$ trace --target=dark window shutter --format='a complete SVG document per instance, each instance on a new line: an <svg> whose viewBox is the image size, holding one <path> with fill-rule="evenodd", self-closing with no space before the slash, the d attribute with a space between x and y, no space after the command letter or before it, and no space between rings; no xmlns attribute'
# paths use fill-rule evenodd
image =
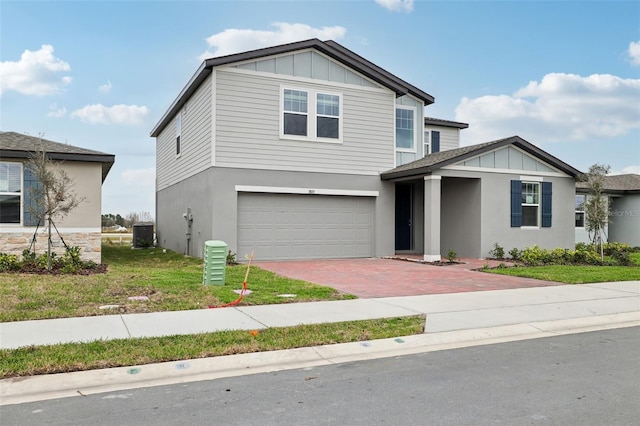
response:
<svg viewBox="0 0 640 426"><path fill-rule="evenodd" d="M522 184L520 180L511 180L511 227L522 227Z"/></svg>
<svg viewBox="0 0 640 426"><path fill-rule="evenodd" d="M541 196L542 208L542 227L551 227L552 223L552 182L542 182L542 192Z"/></svg>
<svg viewBox="0 0 640 426"><path fill-rule="evenodd" d="M440 132L438 131L432 131L431 134L431 143L432 141L431 152L434 153L439 152L440 150Z"/></svg>
<svg viewBox="0 0 640 426"><path fill-rule="evenodd" d="M29 168L24 167L23 178L24 185L23 188L23 204L24 208L23 215L23 226L35 226L39 224L42 225L42 215L33 214L37 206L36 199L37 193L42 192L42 185ZM38 223L39 219L40 215L40 223Z"/></svg>

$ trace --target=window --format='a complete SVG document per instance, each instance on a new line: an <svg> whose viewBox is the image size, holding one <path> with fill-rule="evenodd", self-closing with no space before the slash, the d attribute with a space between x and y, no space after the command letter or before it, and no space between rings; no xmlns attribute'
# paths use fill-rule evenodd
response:
<svg viewBox="0 0 640 426"><path fill-rule="evenodd" d="M585 228L585 194L576 194L575 197L575 227L580 228Z"/></svg>
<svg viewBox="0 0 640 426"><path fill-rule="evenodd" d="M430 133L429 131L425 131L424 133L423 146L423 155L425 156L431 153L430 148Z"/></svg>
<svg viewBox="0 0 640 426"><path fill-rule="evenodd" d="M341 95L309 90L300 90L284 88L282 92L282 113L281 136L291 136L311 140L332 140L341 141L341 118L342 102Z"/></svg>
<svg viewBox="0 0 640 426"><path fill-rule="evenodd" d="M435 153L440 151L440 131L424 131L423 151L423 155L427 155L431 153Z"/></svg>
<svg viewBox="0 0 640 426"><path fill-rule="evenodd" d="M290 135L307 136L308 94L305 92L296 90L284 89L284 135Z"/></svg>
<svg viewBox="0 0 640 426"><path fill-rule="evenodd" d="M511 180L511 227L539 227L546 228L552 226L552 182L532 182L516 180Z"/></svg>
<svg viewBox="0 0 640 426"><path fill-rule="evenodd" d="M522 226L538 226L539 196L539 184L530 182L522 182L522 192L521 196L522 210Z"/></svg>
<svg viewBox="0 0 640 426"><path fill-rule="evenodd" d="M317 93L317 136L320 138L330 138L339 139L339 134L340 101L339 96L334 95Z"/></svg>
<svg viewBox="0 0 640 426"><path fill-rule="evenodd" d="M402 151L408 151L415 152L415 140L414 131L415 127L414 110L405 108L396 108L396 149Z"/></svg>
<svg viewBox="0 0 640 426"><path fill-rule="evenodd" d="M0 163L0 224L20 224L21 212L22 182L22 165L19 163L10 163Z"/></svg>
<svg viewBox="0 0 640 426"><path fill-rule="evenodd" d="M176 156L180 156L181 152L181 113L178 113L178 114L176 118L176 125L175 123L176 131Z"/></svg>

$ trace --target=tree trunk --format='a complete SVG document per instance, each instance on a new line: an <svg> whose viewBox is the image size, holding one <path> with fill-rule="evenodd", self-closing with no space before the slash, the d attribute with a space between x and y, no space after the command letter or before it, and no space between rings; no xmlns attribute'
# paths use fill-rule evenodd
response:
<svg viewBox="0 0 640 426"><path fill-rule="evenodd" d="M51 228L52 222L51 217L48 217L48 238L47 259L47 270L50 271L51 269Z"/></svg>

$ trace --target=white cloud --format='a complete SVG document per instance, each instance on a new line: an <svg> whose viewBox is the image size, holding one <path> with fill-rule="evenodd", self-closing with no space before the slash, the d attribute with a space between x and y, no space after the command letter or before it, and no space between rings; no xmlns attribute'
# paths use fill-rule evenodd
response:
<svg viewBox="0 0 640 426"><path fill-rule="evenodd" d="M638 42L630 42L628 52L629 57L630 61L633 65L640 66L640 41L636 41Z"/></svg>
<svg viewBox="0 0 640 426"><path fill-rule="evenodd" d="M66 108L65 107L61 107L59 108L56 103L54 103L50 105L49 110L50 110L48 114L46 115L49 117L57 118L61 118L65 116L67 112Z"/></svg>
<svg viewBox="0 0 640 426"><path fill-rule="evenodd" d="M62 74L71 70L69 63L53 56L54 48L50 45L44 45L37 51L24 50L19 61L8 61L0 62L0 94L7 90L12 90L27 95L34 95L39 96L50 95L60 91L62 87L68 84L72 81L72 77Z"/></svg>
<svg viewBox="0 0 640 426"><path fill-rule="evenodd" d="M98 90L101 92L106 93L110 92L110 91L112 87L112 83L109 81L107 81L107 83L102 85L98 87Z"/></svg>
<svg viewBox="0 0 640 426"><path fill-rule="evenodd" d="M339 26L315 28L304 24L292 24L280 22L276 22L271 25L277 29L272 31L262 30L240 29L227 29L211 36L206 39L209 46L215 49L214 52L206 51L198 58L202 60L215 56L221 56L266 47L313 38L318 38L323 40L330 39L336 40L341 38L346 34L346 29Z"/></svg>
<svg viewBox="0 0 640 426"><path fill-rule="evenodd" d="M510 95L490 95L477 98L463 98L456 109L456 120L469 123L470 127L465 132L465 139L470 143L478 143L514 135L518 135L534 143L574 140L581 140L593 137L608 137L624 135L634 128L640 128L638 101L640 97L640 79L626 79L606 74L596 74L586 77L573 74L552 73L544 76L540 82L534 81Z"/></svg>
<svg viewBox="0 0 640 426"><path fill-rule="evenodd" d="M640 165L633 165L625 167L620 171L615 171L609 174L612 174L610 175L630 174L640 174Z"/></svg>
<svg viewBox="0 0 640 426"><path fill-rule="evenodd" d="M412 0L374 0L377 4L391 11L398 12L406 12L408 13L413 11L413 7L414 1Z"/></svg>
<svg viewBox="0 0 640 426"><path fill-rule="evenodd" d="M155 181L156 173L155 168L146 168L144 169L131 169L123 171L121 175L123 183L127 186L152 187L155 187Z"/></svg>
<svg viewBox="0 0 640 426"><path fill-rule="evenodd" d="M88 105L71 113L71 117L78 118L84 122L92 124L113 124L134 125L142 123L143 119L148 115L149 110L146 106L128 105L121 104L108 107L101 104Z"/></svg>

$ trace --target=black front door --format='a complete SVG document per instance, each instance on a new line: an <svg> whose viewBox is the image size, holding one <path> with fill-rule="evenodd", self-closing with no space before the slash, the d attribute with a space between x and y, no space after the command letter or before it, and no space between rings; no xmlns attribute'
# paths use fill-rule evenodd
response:
<svg viewBox="0 0 640 426"><path fill-rule="evenodd" d="M396 183L395 212L395 251L412 250L412 221L413 217L412 213L413 209L413 184L409 183Z"/></svg>

